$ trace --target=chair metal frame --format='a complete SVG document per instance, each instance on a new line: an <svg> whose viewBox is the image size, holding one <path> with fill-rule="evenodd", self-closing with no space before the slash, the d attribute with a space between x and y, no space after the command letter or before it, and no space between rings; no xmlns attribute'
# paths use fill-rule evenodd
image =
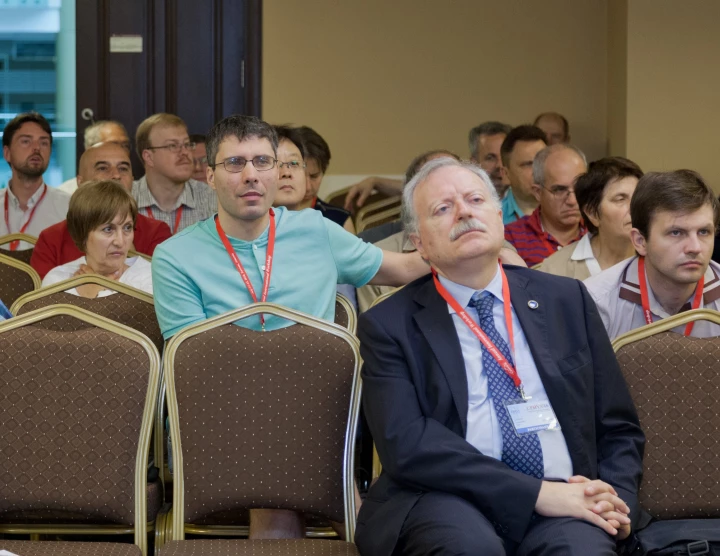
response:
<svg viewBox="0 0 720 556"><path fill-rule="evenodd" d="M196 526L184 523L184 503L185 499L182 451L182 440L179 421L179 409L176 396L174 377L174 359L178 348L184 341L203 332L232 323L260 313L269 314L319 329L344 339L350 346L355 356L355 364L353 384L351 394L348 421L346 428L343 460L344 512L346 535L348 541L353 542L355 531L355 521L356 511L354 493L354 444L360 409L361 390L359 341L343 327L272 303L257 303L208 319L185 328L168 341L163 359L163 381L167 394L167 398L173 456L173 504L170 533L165 535L170 540L184 540L185 533L215 535L236 535L241 528L232 526Z"/></svg>
<svg viewBox="0 0 720 556"><path fill-rule="evenodd" d="M160 357L154 344L147 336L131 328L81 308L65 304L59 304L40 309L0 322L0 334L6 331L34 324L56 316L70 316L94 326L134 341L147 353L149 361L148 385L143 412L135 468L135 487L134 491L135 525L131 527L124 525L62 524L0 524L0 533L11 534L29 534L33 537L43 534L84 535L115 535L134 534L135 543L141 550L143 556L147 555L147 536L155 527L147 522L147 465L160 377Z"/></svg>
<svg viewBox="0 0 720 556"><path fill-rule="evenodd" d="M619 336L612 341L613 350L617 353L619 349L627 345L659 333L668 331L688 323L700 320L705 320L720 325L720 312L709 309L699 308L701 309L692 309L635 329Z"/></svg>
<svg viewBox="0 0 720 556"><path fill-rule="evenodd" d="M29 265L12 257L0 253L0 266L4 264L15 268L21 270L30 276L34 286L34 289L30 292L40 289L42 280L37 272ZM21 297L28 294L23 294Z"/></svg>
<svg viewBox="0 0 720 556"><path fill-rule="evenodd" d="M342 294L338 293L336 295L336 302L340 304L345 310L348 315L348 324L346 328L351 334L355 335L357 332L357 314L355 309L349 299Z"/></svg>
<svg viewBox="0 0 720 556"><path fill-rule="evenodd" d="M153 296L141 290L96 274L86 274L79 276L73 277L56 283L49 286L43 287L27 293L18 298L10 307L10 312L14 315L18 315L18 312L25 304L55 293L67 292L69 290L85 284L95 284L100 285L109 290L128 295L146 302L154 306L154 300Z"/></svg>
<svg viewBox="0 0 720 556"><path fill-rule="evenodd" d="M359 224L370 217L388 210L401 207L402 197L398 195L394 195L366 204L359 209L355 218L355 221Z"/></svg>
<svg viewBox="0 0 720 556"><path fill-rule="evenodd" d="M22 233L13 233L0 236L0 247L6 244L17 240L36 245L38 239L37 237Z"/></svg>
<svg viewBox="0 0 720 556"><path fill-rule="evenodd" d="M374 227L380 225L390 222L396 221L400 218L402 209L400 204L382 211L373 213L371 215L364 217L358 217L357 223L358 233ZM391 221L386 219L391 218Z"/></svg>

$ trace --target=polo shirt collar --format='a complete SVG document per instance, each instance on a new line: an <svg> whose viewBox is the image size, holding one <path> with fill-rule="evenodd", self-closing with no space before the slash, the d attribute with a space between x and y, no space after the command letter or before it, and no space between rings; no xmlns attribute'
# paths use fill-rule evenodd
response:
<svg viewBox="0 0 720 556"><path fill-rule="evenodd" d="M513 193L512 188L508 188L504 198L502 199L503 213L504 214L517 216L518 219L523 218L525 215L520 209L514 197Z"/></svg>
<svg viewBox="0 0 720 556"><path fill-rule="evenodd" d="M155 206L159 208L159 204L152 194L147 183L146 175L137 180L139 185L136 201L139 209ZM175 210L181 206L186 206L191 209L196 208L196 201L189 181L184 184L183 191L176 204L172 210Z"/></svg>
<svg viewBox="0 0 720 556"><path fill-rule="evenodd" d="M595 256L592 250L591 244L590 240L591 240L593 234L588 233L581 238L578 242L570 258L574 261L585 261L591 259L595 260Z"/></svg>
<svg viewBox="0 0 720 556"><path fill-rule="evenodd" d="M620 298L634 303L641 306L642 302L639 284L638 271L638 263L639 257L635 256L630 260L622 274L619 292ZM720 299L720 272L715 267L712 261L708 266L704 275L703 306ZM668 318L669 316L656 299L653 291L648 282L648 289L649 307L651 312L661 318ZM691 309L691 297L679 311L683 312Z"/></svg>
<svg viewBox="0 0 720 556"><path fill-rule="evenodd" d="M478 291L471 288L454 282L444 277L439 275L440 282L448 291L461 307L467 307L471 299ZM492 280L485 289L480 291L487 291L501 301L503 300L502 293L502 279L500 271L500 266L498 265L496 273ZM449 313L453 314L457 312L449 305Z"/></svg>

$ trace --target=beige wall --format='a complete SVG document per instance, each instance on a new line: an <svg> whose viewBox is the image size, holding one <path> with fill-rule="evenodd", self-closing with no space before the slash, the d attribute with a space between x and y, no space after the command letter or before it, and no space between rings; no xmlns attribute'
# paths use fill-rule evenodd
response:
<svg viewBox="0 0 720 556"><path fill-rule="evenodd" d="M720 122L718 103L720 96L720 71L717 64L720 59L720 35L717 28L720 21L720 3L713 0L631 0L628 4L627 155L637 161L644 170L669 170L683 167L698 170L716 190L720 190L720 167L718 163L718 129Z"/></svg>
<svg viewBox="0 0 720 556"><path fill-rule="evenodd" d="M608 138L608 154L615 156L626 156L627 146L627 70L628 40L628 0L611 0L608 4L607 46L608 50L608 80L607 84L608 92L607 126Z"/></svg>
<svg viewBox="0 0 720 556"><path fill-rule="evenodd" d="M263 32L263 118L273 123L307 124L323 134L334 152L329 174L401 174L414 155L431 148L448 148L466 157L468 128L491 118L515 125L528 122L541 111L556 110L569 117L574 141L593 159L605 154L607 146L607 9L605 0L544 0L540 3L523 0L447 0L443 1L413 0L313 1L265 0Z"/></svg>

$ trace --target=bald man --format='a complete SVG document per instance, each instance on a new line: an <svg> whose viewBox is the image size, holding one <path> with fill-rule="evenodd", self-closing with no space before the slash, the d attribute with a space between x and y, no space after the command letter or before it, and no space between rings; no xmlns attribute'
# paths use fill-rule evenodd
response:
<svg viewBox="0 0 720 556"><path fill-rule="evenodd" d="M117 181L130 193L133 180L131 164L128 151L116 142L96 144L85 151L80 160L77 179L79 187L90 181L107 179ZM31 259L31 265L42 278L53 268L80 258L84 255L73 242L68 231L66 220L46 229L40 234ZM134 244L133 249L141 253L152 256L156 246L171 236L168 224L138 214L135 226Z"/></svg>

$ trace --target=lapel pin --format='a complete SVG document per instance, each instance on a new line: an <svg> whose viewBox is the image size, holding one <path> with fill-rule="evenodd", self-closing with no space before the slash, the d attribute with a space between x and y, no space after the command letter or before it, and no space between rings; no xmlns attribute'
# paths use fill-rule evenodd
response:
<svg viewBox="0 0 720 556"><path fill-rule="evenodd" d="M533 310L537 309L539 307L539 303L538 302L534 300L530 300L529 302L528 300L528 307Z"/></svg>

